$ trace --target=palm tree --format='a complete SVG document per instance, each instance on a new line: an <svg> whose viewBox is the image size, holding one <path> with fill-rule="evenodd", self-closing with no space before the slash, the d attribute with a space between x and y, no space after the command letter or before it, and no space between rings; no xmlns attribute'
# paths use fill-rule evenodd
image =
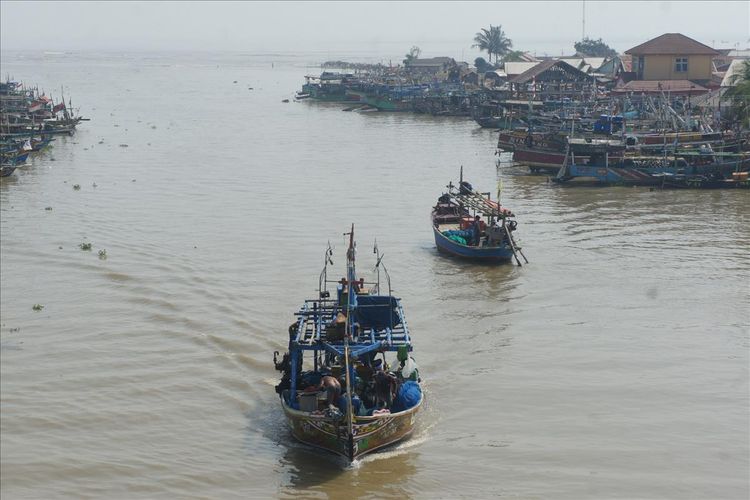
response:
<svg viewBox="0 0 750 500"><path fill-rule="evenodd" d="M483 51L487 52L491 63L492 61L492 56L495 55L495 63L497 59L509 52L512 47L512 41L506 37L501 25L495 26L490 25L489 29L482 28L480 32L477 32L474 40L476 43L471 47L476 47Z"/></svg>

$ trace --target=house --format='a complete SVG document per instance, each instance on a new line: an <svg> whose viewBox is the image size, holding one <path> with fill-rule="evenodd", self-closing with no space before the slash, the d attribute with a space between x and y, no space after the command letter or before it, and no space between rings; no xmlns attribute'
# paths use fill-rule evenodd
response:
<svg viewBox="0 0 750 500"><path fill-rule="evenodd" d="M721 53L708 46L679 33L666 33L624 52L633 58L633 70L636 74L637 80L654 81L679 80L688 80L698 84L710 83L712 76L712 59Z"/></svg>
<svg viewBox="0 0 750 500"><path fill-rule="evenodd" d="M484 86L488 88L497 88L502 87L506 82L507 84L508 76L503 69L499 69L491 71L484 72L484 79L483 77Z"/></svg>
<svg viewBox="0 0 750 500"><path fill-rule="evenodd" d="M541 63L537 61L532 61L530 62L504 62L504 73L508 78L512 78L519 75Z"/></svg>
<svg viewBox="0 0 750 500"><path fill-rule="evenodd" d="M548 60L538 64L519 75L511 78L508 74L510 89L516 98L524 98L529 96L538 97L544 100L548 99L577 98L581 97L582 93L590 93L596 89L595 79L567 62L560 60Z"/></svg>
<svg viewBox="0 0 750 500"><path fill-rule="evenodd" d="M452 67L456 65L455 59L448 57L433 57L435 58L413 59L405 63L406 68L412 73L417 73L425 75L434 75L438 73L446 72Z"/></svg>

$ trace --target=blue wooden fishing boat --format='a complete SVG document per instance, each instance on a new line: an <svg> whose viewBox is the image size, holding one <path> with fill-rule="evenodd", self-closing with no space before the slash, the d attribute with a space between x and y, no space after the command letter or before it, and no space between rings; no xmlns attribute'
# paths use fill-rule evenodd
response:
<svg viewBox="0 0 750 500"><path fill-rule="evenodd" d="M459 186L448 183L447 190L439 198L432 211L432 225L436 246L439 251L453 256L480 262L495 263L507 262L514 258L520 267L519 253L526 261L520 247L516 244L513 234L517 227L514 214L508 209L501 206L499 202L491 200L490 193L478 193L461 175Z"/></svg>
<svg viewBox="0 0 750 500"><path fill-rule="evenodd" d="M276 387L284 413L294 437L302 442L340 455L351 461L367 453L400 441L412 433L423 399L418 371L412 355L412 341L400 299L392 295L390 279L379 252L375 246L377 278L370 282L357 277L355 266L356 248L352 224L347 253L346 276L339 280L328 280L328 270L333 252L329 244L325 257L325 264L319 278L318 296L305 301L289 331L288 351L281 359L274 353L275 368L283 373L281 381ZM381 270L388 290L381 290ZM327 289L330 284L336 284L335 296ZM395 359L389 359L388 353L396 353Z"/></svg>
<svg viewBox="0 0 750 500"><path fill-rule="evenodd" d="M625 144L600 143L569 139L565 160L557 175L552 180L559 183L606 185L631 185L673 187L719 187L736 185L718 181L731 180L732 173L747 172L750 168L750 153L715 152L707 147L703 150L675 151L660 156L652 155L624 155Z"/></svg>

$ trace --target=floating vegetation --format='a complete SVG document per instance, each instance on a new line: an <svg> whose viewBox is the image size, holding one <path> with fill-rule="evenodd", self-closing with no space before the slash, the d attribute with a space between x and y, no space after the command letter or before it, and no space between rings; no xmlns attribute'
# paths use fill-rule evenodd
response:
<svg viewBox="0 0 750 500"><path fill-rule="evenodd" d="M73 187L73 189L77 191L81 189L81 188L79 184L75 184Z"/></svg>
<svg viewBox="0 0 750 500"><path fill-rule="evenodd" d="M119 144L119 147L124 148L130 147L127 145L129 144Z"/></svg>
<svg viewBox="0 0 750 500"><path fill-rule="evenodd" d="M151 125L151 129L156 129L157 128L156 125Z"/></svg>
<svg viewBox="0 0 750 500"><path fill-rule="evenodd" d="M44 307L43 305L39 304L34 304L32 308L35 311L41 311Z"/></svg>
<svg viewBox="0 0 750 500"><path fill-rule="evenodd" d="M92 185L93 188L96 188L97 186L96 182L93 182Z"/></svg>
<svg viewBox="0 0 750 500"><path fill-rule="evenodd" d="M52 211L52 207L50 206L44 208L46 209L44 210L48 211Z"/></svg>
<svg viewBox="0 0 750 500"><path fill-rule="evenodd" d="M93 244L84 242L78 245L81 250L87 251L91 251L92 247L92 245Z"/></svg>
<svg viewBox="0 0 750 500"><path fill-rule="evenodd" d="M98 255L100 260L106 260L107 258L107 254L106 249L101 249L100 251L99 249Z"/></svg>

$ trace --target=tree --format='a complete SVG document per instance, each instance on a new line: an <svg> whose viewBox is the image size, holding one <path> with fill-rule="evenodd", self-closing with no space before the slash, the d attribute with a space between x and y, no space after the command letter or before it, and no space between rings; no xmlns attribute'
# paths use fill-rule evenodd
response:
<svg viewBox="0 0 750 500"><path fill-rule="evenodd" d="M503 62L521 62L525 60L523 57L525 52L521 51L515 51L511 50L505 54L502 58Z"/></svg>
<svg viewBox="0 0 750 500"><path fill-rule="evenodd" d="M594 40L587 37L573 45L576 52L584 56L595 57L613 57L617 55L617 51L613 49L601 40L603 39Z"/></svg>
<svg viewBox="0 0 750 500"><path fill-rule="evenodd" d="M506 37L501 25L495 26L490 25L489 29L482 28L480 32L477 32L474 39L475 43L471 47L476 47L488 53L491 64L493 54L497 63L498 57L504 56L512 47L512 41Z"/></svg>
<svg viewBox="0 0 750 500"><path fill-rule="evenodd" d="M735 74L730 84L734 86L728 90L725 95L732 101L732 112L736 121L745 127L750 127L750 60L746 60L741 64L739 73Z"/></svg>
<svg viewBox="0 0 750 500"><path fill-rule="evenodd" d="M479 73L485 73L492 70L492 65L491 65L482 57L477 57L474 61L474 65Z"/></svg>
<svg viewBox="0 0 750 500"><path fill-rule="evenodd" d="M405 56L405 58L403 61L404 65L407 65L412 61L419 58L419 56L421 53L421 49L417 46L413 46L410 50Z"/></svg>

